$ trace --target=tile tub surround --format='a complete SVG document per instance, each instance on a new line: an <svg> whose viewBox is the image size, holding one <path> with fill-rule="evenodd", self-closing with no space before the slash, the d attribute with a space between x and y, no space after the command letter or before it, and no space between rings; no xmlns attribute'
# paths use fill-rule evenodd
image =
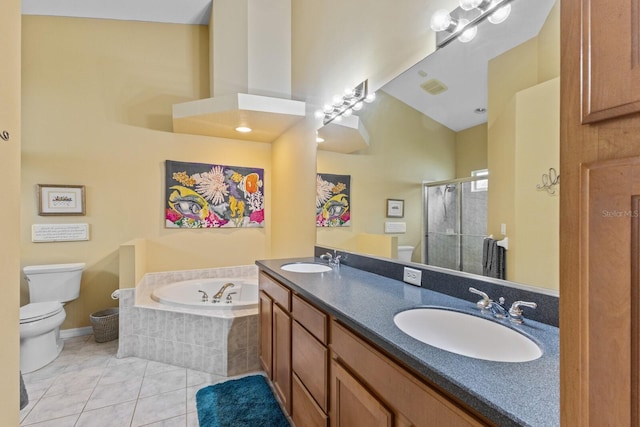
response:
<svg viewBox="0 0 640 427"><path fill-rule="evenodd" d="M400 331L393 321L395 313L421 306L437 306L480 315L475 303L411 285L376 274L344 265L325 273L312 274L288 272L281 269L282 264L294 262L323 262L318 258L305 257L288 259L257 261L257 265L300 295L380 348L425 381L455 397L496 425L518 427L522 426L555 427L559 425L559 332L557 328L540 322L530 320L523 325L511 327L530 337L541 347L543 354L539 359L521 363L494 362L462 356L421 343Z"/></svg>
<svg viewBox="0 0 640 427"><path fill-rule="evenodd" d="M120 289L119 339L118 358L133 356L223 376L232 376L260 369L258 354L258 309L234 310L197 310L166 306L152 300L150 296L156 287L180 281L209 278L253 278L257 281L257 266L244 266L156 273L147 273L134 289Z"/></svg>
<svg viewBox="0 0 640 427"><path fill-rule="evenodd" d="M480 298L476 295L469 292L469 287L474 287L488 294L491 299L496 300L500 297L504 297L507 309L515 301L530 301L538 303L538 308L534 310L524 308L525 317L534 320L557 327L559 326L559 299L556 292L535 288L517 283L429 266L422 264L405 264L400 261L363 255L339 250L338 253L342 254L342 264L393 279L402 280L404 266L406 265L422 271L422 288L428 289L472 302L477 302ZM316 246L314 253L316 257L328 252L334 252L331 248Z"/></svg>

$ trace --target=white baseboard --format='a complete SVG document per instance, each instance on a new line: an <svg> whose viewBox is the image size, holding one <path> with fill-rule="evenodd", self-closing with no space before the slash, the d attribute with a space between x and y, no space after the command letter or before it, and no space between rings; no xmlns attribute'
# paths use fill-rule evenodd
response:
<svg viewBox="0 0 640 427"><path fill-rule="evenodd" d="M89 335L93 334L93 329L91 326L87 327L68 329L60 330L60 336L63 340L64 339L81 336Z"/></svg>

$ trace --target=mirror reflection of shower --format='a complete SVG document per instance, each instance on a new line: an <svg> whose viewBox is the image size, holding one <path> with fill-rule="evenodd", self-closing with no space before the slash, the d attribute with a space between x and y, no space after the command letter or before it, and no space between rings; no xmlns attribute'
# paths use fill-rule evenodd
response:
<svg viewBox="0 0 640 427"><path fill-rule="evenodd" d="M482 274L482 257L483 241L487 234L487 199L488 181L487 176L483 176L424 184L425 233L423 262L427 264L477 274Z"/></svg>

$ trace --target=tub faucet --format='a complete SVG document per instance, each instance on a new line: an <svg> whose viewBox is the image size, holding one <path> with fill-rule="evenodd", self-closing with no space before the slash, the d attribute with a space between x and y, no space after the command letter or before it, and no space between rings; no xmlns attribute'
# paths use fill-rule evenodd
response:
<svg viewBox="0 0 640 427"><path fill-rule="evenodd" d="M202 293L202 302L207 302L208 300L208 295L205 291L201 290L199 290L197 291Z"/></svg>
<svg viewBox="0 0 640 427"><path fill-rule="evenodd" d="M212 302L214 303L218 303L222 297L225 290L229 287L233 287L235 286L234 284L229 282L229 283L224 284L220 289L212 298Z"/></svg>
<svg viewBox="0 0 640 427"><path fill-rule="evenodd" d="M324 254L320 256L321 259L327 261L329 265L333 267L337 267L340 265L341 255L337 255L337 251L334 250L333 256L329 251Z"/></svg>

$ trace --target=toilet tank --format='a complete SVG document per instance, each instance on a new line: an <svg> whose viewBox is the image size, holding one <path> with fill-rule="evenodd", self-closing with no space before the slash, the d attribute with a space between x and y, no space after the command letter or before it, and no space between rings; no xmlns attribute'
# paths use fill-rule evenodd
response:
<svg viewBox="0 0 640 427"><path fill-rule="evenodd" d="M411 262L412 258L413 248L414 250L413 246L398 246L398 259L402 261Z"/></svg>
<svg viewBox="0 0 640 427"><path fill-rule="evenodd" d="M79 298L81 277L85 264L83 263L70 263L68 264L57 264L26 266L23 269L29 286L30 302L45 302L52 301L67 302Z"/></svg>

